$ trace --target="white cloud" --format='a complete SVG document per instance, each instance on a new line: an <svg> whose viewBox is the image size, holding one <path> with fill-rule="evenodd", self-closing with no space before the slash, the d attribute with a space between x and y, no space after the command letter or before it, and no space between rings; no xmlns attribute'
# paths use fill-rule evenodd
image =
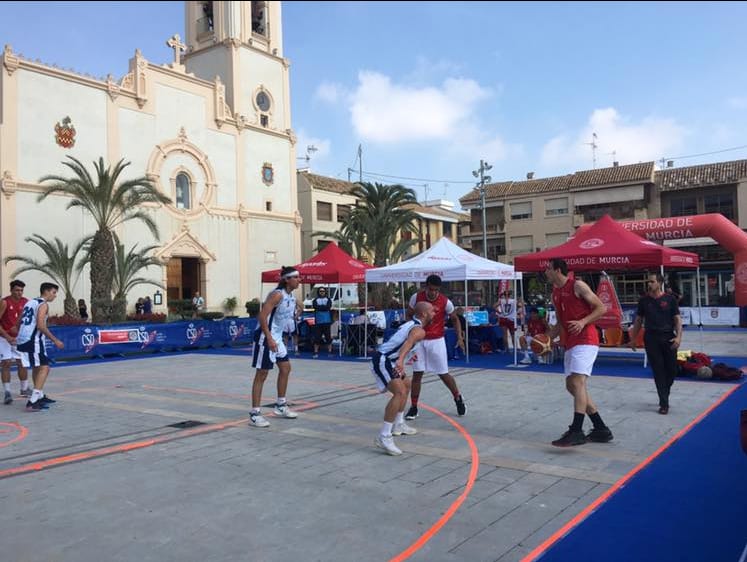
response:
<svg viewBox="0 0 747 562"><path fill-rule="evenodd" d="M317 88L315 94L315 98L327 103L334 104L344 96L344 89L339 84L328 82L322 82Z"/></svg>
<svg viewBox="0 0 747 562"><path fill-rule="evenodd" d="M359 83L350 100L350 110L355 131L364 141L390 143L431 140L445 140L454 137L456 132L469 120L479 102L489 97L490 91L483 88L474 80L458 78L447 78L440 87L415 87L393 83L389 77L376 72L362 71L359 75Z"/></svg>
<svg viewBox="0 0 747 562"><path fill-rule="evenodd" d="M566 170L591 168L592 159L591 147L586 144L591 142L593 133L597 133L597 162L599 167L610 166L613 159L612 152L616 153L614 158L622 164L627 164L655 160L675 153L681 150L687 130L673 119L653 117L647 117L636 123L624 118L613 108L595 109L585 126L578 132L569 132L558 135L545 144L542 150L541 161L544 166Z"/></svg>
<svg viewBox="0 0 747 562"><path fill-rule="evenodd" d="M318 138L308 134L302 127L297 133L296 154L299 159L303 158L305 160L297 160L299 167L305 167L307 163L304 158L309 154L310 158L309 164L312 165L316 162L323 159L330 154L331 142L327 139ZM317 150L308 151L308 147L313 147Z"/></svg>

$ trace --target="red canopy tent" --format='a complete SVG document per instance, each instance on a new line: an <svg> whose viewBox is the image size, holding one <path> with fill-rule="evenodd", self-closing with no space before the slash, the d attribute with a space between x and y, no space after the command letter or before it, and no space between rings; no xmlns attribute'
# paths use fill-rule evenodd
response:
<svg viewBox="0 0 747 562"><path fill-rule="evenodd" d="M577 232L575 236L563 244L549 249L516 257L514 261L515 270L524 272L543 271L552 258L564 258L570 270L581 271L624 270L637 270L656 267L698 268L699 259L697 254L682 251L667 247L648 241L628 230L612 219L609 215L605 215L594 224Z"/></svg>
<svg viewBox="0 0 747 562"><path fill-rule="evenodd" d="M333 242L331 242L316 255L295 267L299 271L301 282L310 284L323 283L353 283L364 282L366 270L372 267L352 257ZM280 277L280 269L262 272L262 282L278 282Z"/></svg>

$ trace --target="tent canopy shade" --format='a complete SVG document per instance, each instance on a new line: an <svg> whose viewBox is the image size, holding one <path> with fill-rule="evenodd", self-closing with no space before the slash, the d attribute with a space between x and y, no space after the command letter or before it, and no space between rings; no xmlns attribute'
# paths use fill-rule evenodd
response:
<svg viewBox="0 0 747 562"><path fill-rule="evenodd" d="M385 282L422 282L431 274L439 275L443 281L487 280L510 279L521 279L521 273L517 273L512 266L480 257L463 249L444 237L429 249L405 261L385 267L370 269L365 272L365 280L370 283Z"/></svg>
<svg viewBox="0 0 747 562"><path fill-rule="evenodd" d="M515 258L515 266L518 271L529 272L544 271L552 258L564 258L570 270L583 271L639 270L654 267L689 268L696 269L699 265L699 256L695 254L660 245L647 240L628 230L612 219L609 215L605 215L594 224L576 232L575 236L563 244L538 252L521 255Z"/></svg>
<svg viewBox="0 0 747 562"><path fill-rule="evenodd" d="M326 247L317 254L304 262L295 266L300 274L301 282L306 284L329 283L356 283L363 282L365 273L371 266L357 260L348 254L332 241ZM279 281L280 275L280 269L262 272L262 282L270 283Z"/></svg>

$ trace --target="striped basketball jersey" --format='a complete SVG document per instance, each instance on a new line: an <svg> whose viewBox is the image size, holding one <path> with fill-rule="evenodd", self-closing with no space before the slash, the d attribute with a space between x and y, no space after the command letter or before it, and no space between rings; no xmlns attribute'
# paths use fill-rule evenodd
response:
<svg viewBox="0 0 747 562"><path fill-rule="evenodd" d="M28 301L24 306L21 315L21 320L17 337L17 346L33 340L38 340L42 345L46 338L37 328L37 320L39 307L46 302L43 298L38 297Z"/></svg>
<svg viewBox="0 0 747 562"><path fill-rule="evenodd" d="M379 346L378 351L380 354L391 360L398 360L400 349L409 336L411 331L416 327L422 327L421 323L416 317L402 325L394 335L388 340ZM409 351L411 355L414 351L414 345L412 350Z"/></svg>
<svg viewBox="0 0 747 562"><path fill-rule="evenodd" d="M276 341L282 341L282 335L287 325L293 321L294 316L296 309L296 300L294 295L281 288L277 288L267 295L268 300L274 293L279 292L282 294L282 299L273 309L268 319L268 325L272 338ZM264 334L260 332L260 338L264 339ZM261 331L261 327L257 329Z"/></svg>

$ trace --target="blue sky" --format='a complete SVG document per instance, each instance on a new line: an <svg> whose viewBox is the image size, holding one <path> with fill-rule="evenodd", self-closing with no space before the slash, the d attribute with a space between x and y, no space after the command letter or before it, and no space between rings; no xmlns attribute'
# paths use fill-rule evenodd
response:
<svg viewBox="0 0 747 562"><path fill-rule="evenodd" d="M622 164L700 154L747 145L747 35L742 31L747 17L747 3L659 2L646 3L284 2L284 55L290 59L293 127L299 136L300 156L309 144L317 147L310 164L314 172L346 179L362 143L364 179L396 182L373 173L424 179L400 181L416 190L420 197L457 199L471 189L472 173L482 157L491 163L493 180L521 179L531 170L538 178L592 168L591 133L597 132L597 167L612 165L613 156ZM25 56L99 76L122 76L136 46L149 60L159 63L172 60L164 41L176 31L184 36L184 2L4 2L0 4L0 39ZM747 158L747 148L675 160L677 166Z"/></svg>

